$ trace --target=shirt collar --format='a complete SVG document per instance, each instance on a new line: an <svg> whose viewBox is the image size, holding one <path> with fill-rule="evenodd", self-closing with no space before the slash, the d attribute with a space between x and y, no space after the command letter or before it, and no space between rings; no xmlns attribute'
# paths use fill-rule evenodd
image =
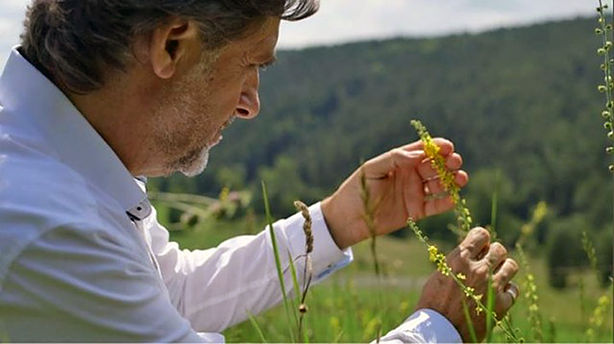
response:
<svg viewBox="0 0 614 344"><path fill-rule="evenodd" d="M133 177L110 147L55 84L50 81L21 55L16 46L12 51L0 78L0 98L2 106L6 110L13 113L26 120L28 124L35 128L44 144L56 153L61 161L79 173L87 180L111 196L127 211L137 219L141 219L151 211L143 187L138 185Z"/></svg>

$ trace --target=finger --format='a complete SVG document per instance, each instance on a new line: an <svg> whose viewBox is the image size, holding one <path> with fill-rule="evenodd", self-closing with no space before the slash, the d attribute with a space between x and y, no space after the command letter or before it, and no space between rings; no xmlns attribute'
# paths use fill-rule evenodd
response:
<svg viewBox="0 0 614 344"><path fill-rule="evenodd" d="M425 159L418 167L418 171L423 180L427 180L436 177L438 175L435 169L433 168L431 160ZM458 170L462 165L463 161L461 155L457 154L458 153L454 153L446 157L445 163L448 170Z"/></svg>
<svg viewBox="0 0 614 344"><path fill-rule="evenodd" d="M501 286L505 286L511 281L518 271L519 269L518 265L513 259L507 258L501 265L499 269L494 272L493 277L493 283L496 289L501 289Z"/></svg>
<svg viewBox="0 0 614 344"><path fill-rule="evenodd" d="M520 295L520 290L518 286L514 283L508 283L502 291L498 293L495 302L495 311L498 317L500 318L504 316L514 304Z"/></svg>
<svg viewBox="0 0 614 344"><path fill-rule="evenodd" d="M484 257L481 261L485 264L494 272L499 269L500 265L506 260L507 256L507 251L503 245L498 242L493 242L490 246L488 251Z"/></svg>
<svg viewBox="0 0 614 344"><path fill-rule="evenodd" d="M470 258L475 259L480 253L484 249L488 247L490 240L490 236L489 232L485 229L481 227L477 227L470 230L466 237L459 246L461 249L461 251L467 251Z"/></svg>
<svg viewBox="0 0 614 344"><path fill-rule="evenodd" d="M415 168L425 157L424 152L420 150L408 151L398 148L389 151L370 160L364 164L365 173L367 178L379 178L387 176L389 172L399 169L406 168Z"/></svg>
<svg viewBox="0 0 614 344"><path fill-rule="evenodd" d="M438 194L446 192L446 191L439 178L435 178L437 179L432 179L425 182L425 188L426 186L425 193L428 194ZM455 182L459 187L463 187L467 184L468 180L468 174L464 171L454 171L455 178Z"/></svg>
<svg viewBox="0 0 614 344"><path fill-rule="evenodd" d="M454 152L454 145L451 141L444 138L433 138L433 142L441 148L439 152L442 156L446 156ZM402 149L406 151L423 150L424 146L423 142L420 140L414 142L404 146L400 147Z"/></svg>
<svg viewBox="0 0 614 344"><path fill-rule="evenodd" d="M439 214L450 210L454 208L454 203L451 198L452 197L446 196L448 197L430 199L424 202L424 212L425 216L430 216Z"/></svg>

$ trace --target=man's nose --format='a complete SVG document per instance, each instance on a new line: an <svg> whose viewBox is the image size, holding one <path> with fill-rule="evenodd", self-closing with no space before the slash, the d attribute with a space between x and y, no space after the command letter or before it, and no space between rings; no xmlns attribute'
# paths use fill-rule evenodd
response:
<svg viewBox="0 0 614 344"><path fill-rule="evenodd" d="M260 110L260 103L258 91L259 89L259 73L257 69L251 73L245 83L239 99L239 101L235 110L235 115L240 118L245 119L251 119L257 116Z"/></svg>

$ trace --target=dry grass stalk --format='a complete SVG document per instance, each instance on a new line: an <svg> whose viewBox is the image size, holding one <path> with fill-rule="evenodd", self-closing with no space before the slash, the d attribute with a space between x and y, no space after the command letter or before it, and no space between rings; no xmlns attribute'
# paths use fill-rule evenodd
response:
<svg viewBox="0 0 614 344"><path fill-rule="evenodd" d="M366 175L363 168L361 166L360 173L360 194L363 205L364 212L363 219L367 227L371 237L370 246L370 251L374 266L374 271L379 285L381 282L381 273L380 266L377 254L377 248L376 243L377 233L375 223L375 214L377 206L377 202L373 202L367 183ZM380 319L376 319L376 343L379 343L381 335L381 327L382 325ZM381 291L380 293L381 288L378 288L377 295L379 307L382 308Z"/></svg>
<svg viewBox="0 0 614 344"><path fill-rule="evenodd" d="M300 211L305 221L303 225L303 230L305 234L305 262L303 274L303 286L300 304L298 309L299 313L298 338L301 339L303 334L303 319L308 310L308 308L305 302L312 278L312 264L310 255L313 251L313 247L314 239L312 231L312 220L307 205L300 201L295 201L294 205L298 211Z"/></svg>

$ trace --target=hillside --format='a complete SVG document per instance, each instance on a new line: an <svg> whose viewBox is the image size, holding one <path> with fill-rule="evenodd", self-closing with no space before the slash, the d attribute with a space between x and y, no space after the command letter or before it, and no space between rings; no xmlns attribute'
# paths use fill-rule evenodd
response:
<svg viewBox="0 0 614 344"><path fill-rule="evenodd" d="M479 224L489 224L490 205L496 170L501 170L499 220L503 239L511 242L537 202L545 200L552 214L538 230L538 241L543 244L555 232L575 240L583 228L611 247L612 188L604 151L606 140L600 116L601 95L595 90L602 76L595 51L600 39L593 34L594 19L579 19L512 29L503 29L476 35L465 34L433 39L399 39L279 52L279 63L262 73L261 95L263 110L255 121L238 121L226 131L223 143L212 151L210 166L202 176L192 180L179 176L153 182L159 189L216 195L224 184L235 189L252 188L257 196L259 180L265 179L269 185L273 206L279 216L292 212L292 199L315 201L332 191L361 161L388 149L418 139L408 123L413 118L421 119L434 135L451 138L464 157L471 180L466 193ZM436 219L426 224L432 231L442 226ZM255 196L254 207L259 212L261 201ZM570 248L571 265L578 261Z"/></svg>

